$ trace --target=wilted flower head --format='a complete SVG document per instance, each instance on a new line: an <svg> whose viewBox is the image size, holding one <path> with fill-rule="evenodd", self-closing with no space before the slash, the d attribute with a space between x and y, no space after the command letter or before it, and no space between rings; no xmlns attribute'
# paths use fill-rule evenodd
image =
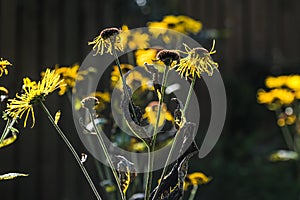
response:
<svg viewBox="0 0 300 200"><path fill-rule="evenodd" d="M158 52L156 56L157 60L161 61L167 66L173 66L173 64L177 64L179 62L180 58L180 56L178 52L174 50L162 50Z"/></svg>
<svg viewBox="0 0 300 200"><path fill-rule="evenodd" d="M60 79L59 75L55 73L55 70L50 71L50 69L47 69L41 81L38 82L32 81L28 78L23 78L23 91L25 92L20 95L16 94L16 97L13 99L9 99L5 113L9 116L13 118L21 118L26 112L26 116L24 122L24 127L26 127L26 123L30 113L31 113L33 122L32 127L33 127L35 123L35 119L33 106L45 100L46 96L53 92L54 90L58 89L61 84L63 80Z"/></svg>
<svg viewBox="0 0 300 200"><path fill-rule="evenodd" d="M113 50L114 47L116 49L114 50L123 51L123 47L120 36L119 38L119 35L121 31L119 29L115 28L106 28L100 32L100 35L95 38L94 39L93 41L89 42L88 41L88 45L94 45L92 50L96 50L96 53L94 55L98 54L102 55L104 52L107 53L113 54L112 50Z"/></svg>
<svg viewBox="0 0 300 200"><path fill-rule="evenodd" d="M212 58L211 57L212 54L216 53L216 50L214 50L215 44L215 40L213 43L212 49L209 51L204 48L194 48L192 49L185 44L184 44L186 52L181 52L188 55L184 58L180 59L180 63L177 65L177 69L175 70L182 76L180 77L185 77L186 79L191 76L193 78L194 78L196 74L200 79L201 74L204 72L211 76L213 75L213 71L218 68L218 63L214 62Z"/></svg>
<svg viewBox="0 0 300 200"><path fill-rule="evenodd" d="M99 102L97 98L92 96L90 96L85 98L80 102L82 103L82 107L90 111L93 111L95 106L99 104Z"/></svg>

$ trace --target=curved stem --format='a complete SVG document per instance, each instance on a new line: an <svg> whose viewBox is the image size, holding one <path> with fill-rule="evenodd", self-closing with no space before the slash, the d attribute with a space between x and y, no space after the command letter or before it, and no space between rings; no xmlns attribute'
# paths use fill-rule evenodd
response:
<svg viewBox="0 0 300 200"><path fill-rule="evenodd" d="M166 161L161 175L160 180L163 180L164 177L167 171L167 168L168 166L173 153L179 136L179 134L176 134L172 143L172 145ZM190 85L190 86L187 98L182 112L183 112L183 116L185 116L185 113L188 107L192 93L196 80L196 76L194 76ZM153 199L157 198L156 197L162 182L163 181L160 181L160 182L157 187L156 193L154 195Z"/></svg>
<svg viewBox="0 0 300 200"><path fill-rule="evenodd" d="M158 126L159 124L162 107L162 106L164 99L165 92L167 80L167 78L169 70L169 66L166 65L165 68L163 76L162 84L160 93L161 97L159 99L159 104L157 113L155 126L153 132L153 134L151 142L151 152L149 152L148 157L148 174L146 187L145 194L145 200L149 200L150 196L151 184L152 186L153 172L154 158L154 154L151 153L155 151L155 146L157 135Z"/></svg>
<svg viewBox="0 0 300 200"><path fill-rule="evenodd" d="M94 184L84 166L81 161L81 160L77 154L76 150L74 148L67 138L66 137L60 128L55 122L53 118L50 113L46 107L43 102L40 102L40 105L45 113L47 114L48 118L52 124L63 140L69 149L76 160L79 166L88 182L95 195L98 200L102 200Z"/></svg>
<svg viewBox="0 0 300 200"><path fill-rule="evenodd" d="M89 112L90 119L97 134L96 135L99 142L104 152L105 156L107 159L109 165L112 171L114 177L117 183L118 188L121 196L122 200L125 200L126 198L122 190L121 185L116 169L115 169L112 161L110 156L103 139L99 130L94 121L93 113Z"/></svg>

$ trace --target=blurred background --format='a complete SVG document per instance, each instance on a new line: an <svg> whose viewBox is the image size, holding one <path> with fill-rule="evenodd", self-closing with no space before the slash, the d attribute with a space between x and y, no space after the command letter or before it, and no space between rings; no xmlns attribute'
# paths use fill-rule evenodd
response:
<svg viewBox="0 0 300 200"><path fill-rule="evenodd" d="M267 159L273 150L286 148L276 122L276 116L256 101L256 91L264 85L265 76L300 72L300 25L300 0L164 0L112 0L108 1L90 0L0 0L0 57L7 59L14 64L9 76L1 78L1 85L6 85L12 95L20 90L23 77L28 76L37 80L41 71L56 64L69 65L82 62L91 49L87 44L105 27L120 27L125 23L131 28L143 27L150 21L159 21L166 15L186 15L203 22L203 34L207 34L208 42L205 48L210 48L212 38L216 38L217 54L213 57L220 65L219 69L224 81L227 93L228 109L225 126L221 137L213 151L203 159L195 159L191 161L190 171L201 171L214 178L209 184L200 187L196 199L218 199L243 200L262 199L267 200L298 199L300 190L296 183L296 166L294 162L272 163ZM36 109L37 122L34 129L27 128L21 132L16 143L0 150L0 174L8 172L25 172L31 176L10 181L0 182L0 199L10 200L29 199L34 200L43 199L56 200L95 199L74 159L50 124L45 115L40 109ZM79 152L86 151L73 127L70 104L64 99L52 94L47 102L54 114L60 108L62 112L63 129ZM85 164L96 182L93 162L92 158ZM204 84L198 83L198 88Z"/></svg>

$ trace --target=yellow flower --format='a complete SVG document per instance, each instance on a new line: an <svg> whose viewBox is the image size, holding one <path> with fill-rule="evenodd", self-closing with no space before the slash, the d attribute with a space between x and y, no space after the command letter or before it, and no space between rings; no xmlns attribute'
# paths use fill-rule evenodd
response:
<svg viewBox="0 0 300 200"><path fill-rule="evenodd" d="M159 102L155 101L150 102L152 103L147 104L149 105L145 108L145 113L143 116L145 119L146 117L150 125L155 126L156 124L157 113L158 111ZM172 115L167 109L167 108L166 104L162 104L162 108L159 121L158 124L159 127L163 125L165 121L165 120L173 122L172 121L174 120Z"/></svg>
<svg viewBox="0 0 300 200"><path fill-rule="evenodd" d="M186 34L187 33L191 33L196 34L200 32L202 28L202 23L199 21L193 19L189 17L182 15L180 16L178 16L179 21L183 22L184 24Z"/></svg>
<svg viewBox="0 0 300 200"><path fill-rule="evenodd" d="M189 17L181 15L180 16L168 15L169 16L165 16L161 22L150 22L147 24L149 28L149 32L156 38L167 33L168 33L168 29L171 30L177 31L184 34L188 34L191 33L196 34L200 32L202 28L202 23ZM167 37L163 40L166 42Z"/></svg>
<svg viewBox="0 0 300 200"><path fill-rule="evenodd" d="M212 178L210 177L208 177L204 174L200 172L195 172L187 175L185 180L184 183L184 190L187 190L190 185L196 186L197 185L207 184L207 183L211 181Z"/></svg>
<svg viewBox="0 0 300 200"><path fill-rule="evenodd" d="M289 90L281 88L277 88L279 89L274 89L271 91L274 97L274 99L278 99L279 100L281 104L287 105L291 104L294 100L295 98L294 94Z"/></svg>
<svg viewBox="0 0 300 200"><path fill-rule="evenodd" d="M147 48L149 45L149 35L145 33L143 33L138 29L139 30L132 29L134 30L129 30L127 26L123 24L122 29L122 33L120 33L120 35L123 46L124 47L127 45L131 50L142 49Z"/></svg>
<svg viewBox="0 0 300 200"><path fill-rule="evenodd" d="M272 92L266 92L265 90L261 89L260 89L257 94L257 97L258 103L263 104L271 104L273 102L274 98Z"/></svg>
<svg viewBox="0 0 300 200"><path fill-rule="evenodd" d="M149 29L149 32L156 38L157 38L161 35L162 35L166 33L168 29L168 24L164 22L149 22L147 25Z"/></svg>
<svg viewBox="0 0 300 200"><path fill-rule="evenodd" d="M287 78L287 76L280 76L276 77L270 76L271 77L267 77L265 81L265 83L266 87L271 88L276 88L284 86L286 82Z"/></svg>
<svg viewBox="0 0 300 200"><path fill-rule="evenodd" d="M119 35L121 31L119 29L115 28L106 28L100 32L99 36L95 37L93 41L89 42L88 41L88 45L94 45L92 50L96 50L96 53L94 55L100 54L101 56L104 52L106 53L113 54L113 48L118 51L123 51L123 47L122 43L121 38Z"/></svg>
<svg viewBox="0 0 300 200"><path fill-rule="evenodd" d="M62 82L64 81L60 79L59 74L56 74L55 70L50 71L50 69L47 69L41 81L38 82L32 81L28 78L23 79L23 91L25 92L20 95L18 93L14 99L9 99L5 113L9 116L15 119L18 118L22 118L25 113L24 127L26 127L27 119L31 113L33 123L32 126L33 127L35 123L35 119L33 106L45 100L46 96L53 92L54 90L58 89Z"/></svg>
<svg viewBox="0 0 300 200"><path fill-rule="evenodd" d="M12 66L12 64L7 60L3 60L1 57L0 64L0 78L3 74L3 72L6 76L8 73L7 66Z"/></svg>
<svg viewBox="0 0 300 200"><path fill-rule="evenodd" d="M136 64L139 66L144 66L145 63L149 64L153 64L153 62L156 58L156 55L158 51L157 49L149 49L143 50L145 49L139 49L141 50L137 50L135 53L136 60Z"/></svg>
<svg viewBox="0 0 300 200"><path fill-rule="evenodd" d="M300 76L298 75L291 75L287 77L286 82L286 86L291 89L295 91L300 90Z"/></svg>
<svg viewBox="0 0 300 200"><path fill-rule="evenodd" d="M60 86L60 91L57 93L60 95L64 95L67 91L70 88L74 88L75 84L75 83L78 79L79 81L84 79L83 76L85 74L81 73L78 73L78 70L80 66L77 64L72 65L74 66L68 67L60 67L56 66L55 69L55 73L58 74L63 81L61 85Z"/></svg>
<svg viewBox="0 0 300 200"><path fill-rule="evenodd" d="M281 105L288 105L292 103L295 99L295 96L293 92L287 89L283 88L276 88L272 90L268 92L267 92L263 90L259 90L257 94L257 99L259 103L264 104L268 104L277 103Z"/></svg>
<svg viewBox="0 0 300 200"><path fill-rule="evenodd" d="M169 28L182 33L186 34L190 33L197 34L202 28L202 23L189 17L183 15L177 16L170 15L164 17L163 22L167 23Z"/></svg>
<svg viewBox="0 0 300 200"><path fill-rule="evenodd" d="M203 48L194 48L192 49L185 44L184 44L186 52L182 52L188 55L184 58L180 59L180 63L177 65L176 70L182 76L180 77L184 77L187 79L190 75L193 79L194 78L196 74L200 79L201 73L206 72L209 76L213 76L213 71L218 68L218 63L214 62L211 57L210 55L216 53L214 49L215 45L215 40L213 43L212 49L209 51Z"/></svg>

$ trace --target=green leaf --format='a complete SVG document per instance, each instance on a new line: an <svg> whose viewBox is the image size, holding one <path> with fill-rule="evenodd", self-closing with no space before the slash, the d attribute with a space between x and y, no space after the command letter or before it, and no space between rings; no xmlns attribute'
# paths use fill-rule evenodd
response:
<svg viewBox="0 0 300 200"><path fill-rule="evenodd" d="M14 178L20 177L24 177L29 176L29 174L17 173L8 173L6 174L0 175L0 181L7 180L16 179Z"/></svg>

